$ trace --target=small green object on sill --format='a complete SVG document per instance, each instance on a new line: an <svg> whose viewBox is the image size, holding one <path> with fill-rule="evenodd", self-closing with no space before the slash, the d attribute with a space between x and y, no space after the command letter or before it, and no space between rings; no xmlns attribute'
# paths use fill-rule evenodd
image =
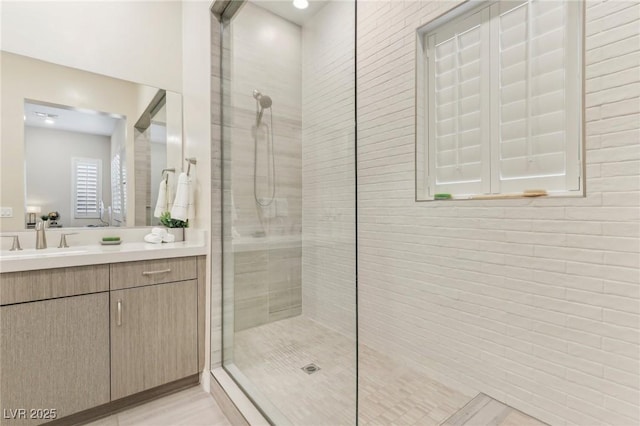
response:
<svg viewBox="0 0 640 426"><path fill-rule="evenodd" d="M440 193L434 195L434 200L448 200L452 198L452 195L447 193Z"/></svg>
<svg viewBox="0 0 640 426"><path fill-rule="evenodd" d="M109 242L120 241L120 237L104 237L103 236L102 241Z"/></svg>

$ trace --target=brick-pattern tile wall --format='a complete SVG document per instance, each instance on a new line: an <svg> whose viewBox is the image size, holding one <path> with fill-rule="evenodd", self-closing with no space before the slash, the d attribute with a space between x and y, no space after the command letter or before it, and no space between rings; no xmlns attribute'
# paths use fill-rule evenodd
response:
<svg viewBox="0 0 640 426"><path fill-rule="evenodd" d="M595 1L586 2L586 198L415 203L414 198L415 84L415 30L455 5L448 1L364 1L358 3L357 30L359 285L359 320L360 342L429 371L436 379L486 393L552 425L639 424L640 256L640 175L640 6L637 2Z"/></svg>
<svg viewBox="0 0 640 426"><path fill-rule="evenodd" d="M354 3L350 1L329 2L302 27L302 148L303 211L302 232L303 237L302 276L303 314L350 337L355 337L355 175L354 102L355 94Z"/></svg>

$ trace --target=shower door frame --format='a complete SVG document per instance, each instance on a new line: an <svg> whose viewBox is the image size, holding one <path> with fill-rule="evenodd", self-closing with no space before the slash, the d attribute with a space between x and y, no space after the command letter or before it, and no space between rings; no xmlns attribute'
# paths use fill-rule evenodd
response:
<svg viewBox="0 0 640 426"><path fill-rule="evenodd" d="M219 344L221 352L220 365L222 369L260 413L270 424L282 426L291 425L290 421L258 390L253 387L249 380L238 380L238 376L244 376L237 367L229 368L225 363L225 354L229 345L224 345L228 338L225 332L225 260L225 214L225 127L231 128L225 124L225 81L230 82L230 55L224 53L231 50L228 39L229 28L232 20L248 0L215 0L211 6L210 13L219 23L219 41L218 46L211 45L212 50L219 48L219 85L220 93L217 101L212 95L211 104L219 107L219 121L220 125L219 140L212 138L212 143L219 143L219 161L220 191L219 206L215 206L212 199L212 248L219 236L220 260L219 259L221 295L220 301L221 323L221 332ZM354 39L353 60L354 82L354 121L353 125L354 141L354 249L355 263L354 280L355 302L354 312L355 328L355 425L359 424L359 351L358 302L358 171L357 84L357 34L358 0L352 0L354 9L353 35ZM215 220L213 215L220 211L219 235L215 231ZM211 368L211 379L217 380L214 374L214 368ZM215 175L215 163L212 162L212 175ZM211 264L212 272L216 264L212 260ZM211 321L213 330L213 322L216 318L212 314ZM229 344L233 345L233 333ZM211 340L211 348L216 344ZM268 411L262 408L269 407ZM212 273L212 286L214 281Z"/></svg>

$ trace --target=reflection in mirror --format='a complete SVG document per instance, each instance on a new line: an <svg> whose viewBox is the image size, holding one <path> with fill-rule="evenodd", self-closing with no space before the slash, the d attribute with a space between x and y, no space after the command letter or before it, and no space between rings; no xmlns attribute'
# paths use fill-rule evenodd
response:
<svg viewBox="0 0 640 426"><path fill-rule="evenodd" d="M81 110L66 106L46 104L27 100L24 104L24 127L26 202L28 209L50 217L48 221L49 227L108 226L119 226L126 222L126 200L123 195L126 183L126 168L122 167L126 156L126 119L119 115L87 110ZM27 215L27 228L35 228L36 215Z"/></svg>
<svg viewBox="0 0 640 426"><path fill-rule="evenodd" d="M135 166L137 171L136 190L136 225L160 225L159 216L170 209L169 203L172 198L170 191L171 187L169 171L175 172L175 168L167 168L167 111L166 106L167 98L165 90L159 90L135 125L135 134L134 138L136 155ZM164 179L165 185L161 188L161 183Z"/></svg>
<svg viewBox="0 0 640 426"><path fill-rule="evenodd" d="M0 125L0 205L12 209L13 216L0 218L0 231L14 231L32 227L45 215L51 214L47 224L54 227L120 226L143 226L157 223L152 214L162 169L173 168L179 173L182 168L182 103L181 94L59 65L0 50L0 84L2 88ZM143 150L136 146L134 140L139 130L134 127L146 113L148 115L149 147ZM168 180L169 193L175 184L174 173ZM140 201L136 202L137 194L145 194Z"/></svg>

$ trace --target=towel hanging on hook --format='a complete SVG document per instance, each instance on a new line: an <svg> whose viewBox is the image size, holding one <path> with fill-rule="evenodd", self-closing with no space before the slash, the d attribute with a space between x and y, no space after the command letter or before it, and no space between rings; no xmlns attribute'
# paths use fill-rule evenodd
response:
<svg viewBox="0 0 640 426"><path fill-rule="evenodd" d="M196 158L192 157L193 158L185 158L185 162L186 160L188 162L188 166L186 174L188 175L186 176L190 176L190 169L192 164L196 166L197 162Z"/></svg>
<svg viewBox="0 0 640 426"><path fill-rule="evenodd" d="M154 217L160 218L163 213L169 211L169 207L168 202L169 201L168 184L169 173L175 173L175 168L167 168L162 170L162 179L159 186L157 199L156 204L154 211Z"/></svg>
<svg viewBox="0 0 640 426"><path fill-rule="evenodd" d="M169 173L175 173L175 168L164 168L161 173L163 178L165 181L165 183L168 183Z"/></svg>

